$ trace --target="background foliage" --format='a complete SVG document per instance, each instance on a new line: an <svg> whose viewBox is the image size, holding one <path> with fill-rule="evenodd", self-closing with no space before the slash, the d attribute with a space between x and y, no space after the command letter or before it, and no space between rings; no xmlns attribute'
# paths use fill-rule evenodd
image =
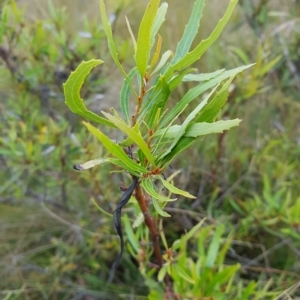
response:
<svg viewBox="0 0 300 300"><path fill-rule="evenodd" d="M106 211L112 212L120 198L119 181L127 182L122 174L112 173L109 165L102 165L83 173L75 173L71 165L106 155L99 144L80 124L80 119L70 114L64 103L62 84L82 60L100 58L105 61L102 68L95 68L81 94L89 108L97 112L117 105L122 81L116 69L112 69L98 12L98 2L86 8L79 7L77 14L73 4L65 2L65 8L55 2L41 3L34 10L20 2L9 1L1 6L0 39L0 116L1 120L0 153L0 195L1 249L0 287L2 299L103 299L103 291L111 266L118 252L118 241L109 216L100 211L93 201ZM284 5L275 1L241 1L219 42L206 53L197 66L201 73L256 62L255 67L237 77L230 88L229 104L223 110L223 119L239 117L244 120L239 127L219 136L207 137L173 163L169 175L180 169L174 180L177 186L197 196L197 200L188 200L183 197L165 208L173 216L162 224L166 239L163 244L173 248L177 267L164 268L176 282L176 292L188 299L196 299L196 291L203 289L202 299L207 296L219 299L288 299L299 296L300 201L299 188L299 91L300 87L299 72L299 22L296 13L300 9L298 1L285 1ZM123 210L129 215L123 220L128 240L127 249L117 273L116 285L108 286L106 292L114 298L127 299L159 299L163 297L153 275L143 272L150 246L144 231L139 226L134 233L130 225L138 208L133 203ZM110 1L110 12L121 62L130 69L131 56L129 35L124 28L124 15L128 15L135 33L146 3ZM168 48L175 49L189 14L188 5L172 2L162 37ZM199 36L206 37L226 9L227 2L223 7L214 1L208 1ZM184 95L191 84L187 83L175 92L174 104ZM204 264L209 268L200 270L198 266ZM182 20L175 17L181 12ZM192 234L184 235L190 229Z"/></svg>

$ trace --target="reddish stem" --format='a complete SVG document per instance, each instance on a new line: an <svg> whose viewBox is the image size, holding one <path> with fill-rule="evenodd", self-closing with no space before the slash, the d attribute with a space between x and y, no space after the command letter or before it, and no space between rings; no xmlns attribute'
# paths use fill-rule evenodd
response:
<svg viewBox="0 0 300 300"><path fill-rule="evenodd" d="M135 190L135 196L142 212L144 216L145 223L149 230L151 238L153 248L154 252L159 268L161 268L163 264L163 260L160 247L159 240L159 236L154 219L152 217L148 208L147 201L146 197L144 195L140 186L138 185Z"/></svg>

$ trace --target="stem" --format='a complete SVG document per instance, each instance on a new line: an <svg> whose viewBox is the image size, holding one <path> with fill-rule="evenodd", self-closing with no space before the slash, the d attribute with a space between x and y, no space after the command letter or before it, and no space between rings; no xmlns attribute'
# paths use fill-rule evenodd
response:
<svg viewBox="0 0 300 300"><path fill-rule="evenodd" d="M143 194L141 187L138 185L135 190L135 196L142 212L144 216L145 223L149 230L152 242L152 244L154 252L159 268L161 268L163 264L163 260L160 247L159 240L159 236L155 222L151 215L147 205L147 200L145 196Z"/></svg>

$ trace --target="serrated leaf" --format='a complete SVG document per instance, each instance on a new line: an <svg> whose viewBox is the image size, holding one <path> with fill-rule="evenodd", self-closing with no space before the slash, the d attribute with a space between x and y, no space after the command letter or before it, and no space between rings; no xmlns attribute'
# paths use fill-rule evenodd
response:
<svg viewBox="0 0 300 300"><path fill-rule="evenodd" d="M189 90L183 97L171 110L164 118L162 121L160 126L162 127L166 124L169 124L174 117L178 117L180 113L181 112L186 108L188 104L201 94L203 93L217 84L226 79L230 77L234 74L237 74L250 67L254 65L253 64L249 64L251 65L243 66L230 70L224 72L208 81L209 82L202 83L198 85L194 88Z"/></svg>
<svg viewBox="0 0 300 300"><path fill-rule="evenodd" d="M153 198L152 197L152 202L155 209L157 213L163 217L170 217L172 216L167 213L168 212L163 211L163 210L159 204L157 199Z"/></svg>
<svg viewBox="0 0 300 300"><path fill-rule="evenodd" d="M155 88L155 90L151 98L151 103L149 98L148 102L142 110L146 110L146 115L144 119L147 125L151 128L153 128L154 123L157 110L159 109L163 110L169 97L171 90L170 92L169 86L166 81L165 81L163 76L160 76L159 82L157 84Z"/></svg>
<svg viewBox="0 0 300 300"><path fill-rule="evenodd" d="M179 189L170 183L168 181L164 180L162 176L159 176L159 178L164 186L171 192L174 194L182 195L183 196L189 198L195 199L196 197L192 195L187 192L180 189Z"/></svg>
<svg viewBox="0 0 300 300"><path fill-rule="evenodd" d="M192 143L196 140L195 138L187 137L182 137L168 155L163 157L162 160L159 156L156 161L156 165L160 167L161 168L165 168L172 160L175 157L181 152L187 148L190 147Z"/></svg>
<svg viewBox="0 0 300 300"><path fill-rule="evenodd" d="M191 46L194 39L197 34L200 23L202 16L203 9L205 4L205 0L197 0L194 4L190 18L188 23L185 28L183 35L180 41L177 46L174 57L171 63L173 65L176 63L187 54Z"/></svg>
<svg viewBox="0 0 300 300"><path fill-rule="evenodd" d="M214 98L208 104L199 114L195 120L195 122L213 122L226 102L228 97L229 92L228 91L230 85L234 78L235 78L236 74L233 74L222 87L218 92Z"/></svg>
<svg viewBox="0 0 300 300"><path fill-rule="evenodd" d="M112 30L111 26L106 14L106 10L104 2L104 0L100 0L100 13L104 31L105 33L107 38L107 42L110 54L114 61L117 66L126 79L131 90L135 96L137 96L135 91L129 78L122 66L118 58L118 55L115 44L113 39Z"/></svg>
<svg viewBox="0 0 300 300"><path fill-rule="evenodd" d="M143 139L140 133L141 132L137 132L129 126L122 120L120 120L109 114L102 111L102 114L108 119L118 128L127 135L128 135L129 138L133 140L136 145L138 145L141 150L145 155L149 162L154 165L154 159L147 144Z"/></svg>
<svg viewBox="0 0 300 300"><path fill-rule="evenodd" d="M183 71L177 75L174 76L169 82L169 86L171 91L172 91L182 82L186 75L190 73L195 71L197 69L193 68L188 68L190 69L187 69Z"/></svg>
<svg viewBox="0 0 300 300"><path fill-rule="evenodd" d="M195 49L185 55L183 58L166 70L165 75L167 80L172 77L175 71L178 71L188 67L196 61L200 59L205 52L218 38L229 20L236 5L239 0L231 0L225 13L222 19L220 19L217 25L211 34L208 38L200 42L195 48Z"/></svg>
<svg viewBox="0 0 300 300"><path fill-rule="evenodd" d="M151 73L151 71L157 62L158 59L160 54L162 43L162 39L160 35L158 35L157 44L156 49L154 54L150 65L149 70L148 72Z"/></svg>
<svg viewBox="0 0 300 300"><path fill-rule="evenodd" d="M214 72L209 73L197 74L189 74L185 76L184 77L182 81L184 82L197 81L207 81L219 75L225 71L225 69L221 69Z"/></svg>
<svg viewBox="0 0 300 300"><path fill-rule="evenodd" d="M101 60L93 60L88 61L84 61L77 67L75 71L71 73L67 81L63 85L64 92L65 98L65 102L72 112L76 114L80 115L91 121L93 121L107 126L114 127L113 123L108 120L103 118L92 112L87 109L84 104L82 99L80 97L80 91L85 79L92 69L98 65L102 64L104 62Z"/></svg>
<svg viewBox="0 0 300 300"><path fill-rule="evenodd" d="M156 192L156 191L151 180L152 179L147 178L142 180L141 185L149 195L156 199L160 201L167 202L176 201L177 199L178 198L173 199L163 196Z"/></svg>
<svg viewBox="0 0 300 300"><path fill-rule="evenodd" d="M138 175L139 175L139 173L145 174L149 171L143 167L138 164L129 158L127 155L119 145L114 143L104 134L101 131L90 124L85 122L83 122L83 123L92 134L96 136L106 149L114 156L121 160L122 163L126 166L126 170L128 170L131 174Z"/></svg>
<svg viewBox="0 0 300 300"><path fill-rule="evenodd" d="M154 20L153 23L151 30L150 50L151 50L154 44L155 38L162 24L165 20L165 16L167 11L168 6L169 5L165 2L161 4L161 5L158 9Z"/></svg>
<svg viewBox="0 0 300 300"><path fill-rule="evenodd" d="M180 128L171 144L167 150L161 155L160 159L169 154L174 146L176 145L179 140L184 134L188 126L194 119L197 115L204 107L207 103L210 98L214 93L216 90L218 86L216 86L205 98L189 115L185 120L183 124L180 127Z"/></svg>
<svg viewBox="0 0 300 300"><path fill-rule="evenodd" d="M217 121L213 123L205 123L207 122L193 124L187 128L187 130L184 136L191 137L196 137L213 133L221 133L225 130L229 130L233 127L238 126L241 121L240 119L236 119L232 120L225 120Z"/></svg>
<svg viewBox="0 0 300 300"><path fill-rule="evenodd" d="M120 95L120 106L122 113L123 113L128 124L130 124L129 107L130 89L130 87L127 79L124 79L124 80ZM132 80L137 73L137 69L136 67L132 69L128 75L130 81L132 81Z"/></svg>
<svg viewBox="0 0 300 300"><path fill-rule="evenodd" d="M141 76L144 77L147 67L149 59L151 47L151 31L152 27L158 8L160 0L150 0L143 17L140 26L138 34L137 44L136 57L136 62L137 68Z"/></svg>
<svg viewBox="0 0 300 300"><path fill-rule="evenodd" d="M204 122L191 124L187 129L185 133L184 134L185 137L196 137L204 135L206 135L214 133L221 133L225 130L229 130L233 127L238 126L241 121L240 119L235 119L233 120L224 120L218 121L211 123ZM177 135L180 128L180 125L175 125L170 127L165 135L166 138L173 138ZM164 134L165 130L165 128L164 128L157 131L154 136L159 136L163 134Z"/></svg>

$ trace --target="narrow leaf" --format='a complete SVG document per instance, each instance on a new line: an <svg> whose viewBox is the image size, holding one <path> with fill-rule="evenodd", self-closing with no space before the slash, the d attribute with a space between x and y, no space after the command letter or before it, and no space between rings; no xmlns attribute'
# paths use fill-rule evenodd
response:
<svg viewBox="0 0 300 300"><path fill-rule="evenodd" d="M94 67L103 63L103 61L99 60L91 60L89 61L84 61L78 66L74 72L72 72L67 81L63 85L64 92L65 98L65 102L72 112L76 114L80 115L86 118L91 121L92 121L112 127L115 126L109 121L88 110L85 106L82 99L80 97L80 91L85 79L90 72Z"/></svg>
<svg viewBox="0 0 300 300"><path fill-rule="evenodd" d="M251 65L243 66L230 70L224 72L210 80L208 82L202 83L198 85L194 88L188 91L184 96L171 110L164 118L161 123L161 127L165 125L165 124L169 124L174 117L177 117L179 113L183 111L187 105L197 97L206 91L222 81L232 76L232 75L236 73L237 74L250 67L254 65L252 63Z"/></svg>
<svg viewBox="0 0 300 300"><path fill-rule="evenodd" d="M228 91L230 85L234 78L235 78L236 74L233 74L222 87L215 97L210 102L199 114L195 120L195 122L213 122L218 115L222 107L223 107L227 100L229 92Z"/></svg>
<svg viewBox="0 0 300 300"><path fill-rule="evenodd" d="M160 71L165 65L167 61L173 54L173 52L169 50L167 50L162 56L160 61L156 67L152 73L151 71L151 76L156 73Z"/></svg>
<svg viewBox="0 0 300 300"><path fill-rule="evenodd" d="M217 257L218 251L220 246L221 238L222 235L224 231L224 227L223 225L219 225L213 235L213 238L208 250L206 261L206 267L210 268L213 267L214 264Z"/></svg>
<svg viewBox="0 0 300 300"><path fill-rule="evenodd" d="M233 127L238 126L241 121L240 119L236 119L232 120L225 120L217 121L213 123L205 123L207 122L200 123L196 123L189 126L184 136L191 137L196 137L213 133L221 133L225 130L229 130Z"/></svg>
<svg viewBox="0 0 300 300"><path fill-rule="evenodd" d="M150 1L147 7L144 15L141 22L138 34L137 44L136 57L136 64L141 77L144 77L147 67L150 54L151 40L151 28L157 12L160 0L150 0Z"/></svg>
<svg viewBox="0 0 300 300"><path fill-rule="evenodd" d="M159 176L159 178L164 186L171 192L175 194L181 195L185 197L195 199L196 197L192 195L187 192L180 189L179 189L170 183L168 181L164 180L162 176Z"/></svg>
<svg viewBox="0 0 300 300"><path fill-rule="evenodd" d="M140 133L141 132L137 132L134 130L123 121L118 119L111 115L102 111L102 114L108 119L118 128L127 135L128 135L129 138L133 140L135 144L139 146L141 150L145 155L149 161L150 162L154 165L154 160L146 142L143 139Z"/></svg>
<svg viewBox="0 0 300 300"><path fill-rule="evenodd" d="M170 215L164 211L162 209L156 198L153 197L152 200L153 205L157 213L163 217L171 217L171 215Z"/></svg>
<svg viewBox="0 0 300 300"><path fill-rule="evenodd" d="M225 69L221 69L211 73L195 74L189 74L185 76L184 77L182 81L186 82L193 81L207 81L219 75L225 71Z"/></svg>
<svg viewBox="0 0 300 300"><path fill-rule="evenodd" d="M130 173L134 174L139 173L145 174L149 171L143 167L138 164L129 158L127 155L119 145L113 142L104 134L101 131L90 124L85 122L83 122L83 123L92 134L96 136L103 145L111 154L119 159L125 164L126 168Z"/></svg>
<svg viewBox="0 0 300 300"><path fill-rule="evenodd" d="M177 143L179 140L184 134L188 125L193 121L196 116L207 103L210 98L214 93L216 90L218 86L216 86L205 98L189 115L185 120L183 124L181 125L179 130L171 145L169 147L163 154L160 158L160 159L169 154L172 149Z"/></svg>
<svg viewBox="0 0 300 300"><path fill-rule="evenodd" d="M136 40L133 33L128 19L126 15L125 18L128 30L130 34L134 49L135 54L136 53L136 49L137 45L136 44Z"/></svg>
<svg viewBox="0 0 300 300"><path fill-rule="evenodd" d="M106 35L107 39L108 47L111 55L115 63L128 82L128 86L129 85L131 90L136 97L136 93L128 76L124 70L118 58L118 55L115 44L113 39L112 30L111 26L106 14L106 10L104 2L104 0L100 0L100 12L104 31Z"/></svg>
<svg viewBox="0 0 300 300"><path fill-rule="evenodd" d="M165 16L167 11L168 5L165 1L158 9L151 29L150 50L151 51L155 41L155 37L157 34L162 24L165 20Z"/></svg>
<svg viewBox="0 0 300 300"><path fill-rule="evenodd" d="M162 39L160 35L158 35L157 46L156 45L156 50L153 56L149 69L149 73L151 73L152 68L154 67L157 62L158 59L160 54L162 43Z"/></svg>
<svg viewBox="0 0 300 300"><path fill-rule="evenodd" d="M197 34L200 23L205 2L204 0L197 0L194 4L193 10L188 23L185 28L182 38L178 44L176 50L174 57L171 63L173 65L176 63L187 54L191 46L194 39Z"/></svg>
<svg viewBox="0 0 300 300"><path fill-rule="evenodd" d="M175 201L178 199L174 198L176 199L171 199L167 197L161 195L156 192L156 190L155 190L152 182L151 179L150 179L147 178L142 180L141 185L149 195L150 195L154 198L160 201L166 202Z"/></svg>
<svg viewBox="0 0 300 300"><path fill-rule="evenodd" d="M190 275L187 274L186 271L177 264L173 264L172 267L173 267L175 272L182 278L186 281L192 284L195 284L194 278L193 280L190 276Z"/></svg>
<svg viewBox="0 0 300 300"><path fill-rule="evenodd" d="M165 76L168 80L173 75L175 71L178 71L188 67L196 61L200 59L201 57L205 52L218 38L229 20L236 5L238 1L239 0L231 0L225 13L222 19L220 19L217 25L209 37L198 44L195 49L188 53L180 60L173 65L166 71Z"/></svg>
<svg viewBox="0 0 300 300"><path fill-rule="evenodd" d="M125 117L128 124L130 123L129 108L130 89L130 87L127 79L124 79L124 80L120 95L120 106L121 110ZM132 82L132 80L137 74L137 69L135 66L128 75L130 82Z"/></svg>

